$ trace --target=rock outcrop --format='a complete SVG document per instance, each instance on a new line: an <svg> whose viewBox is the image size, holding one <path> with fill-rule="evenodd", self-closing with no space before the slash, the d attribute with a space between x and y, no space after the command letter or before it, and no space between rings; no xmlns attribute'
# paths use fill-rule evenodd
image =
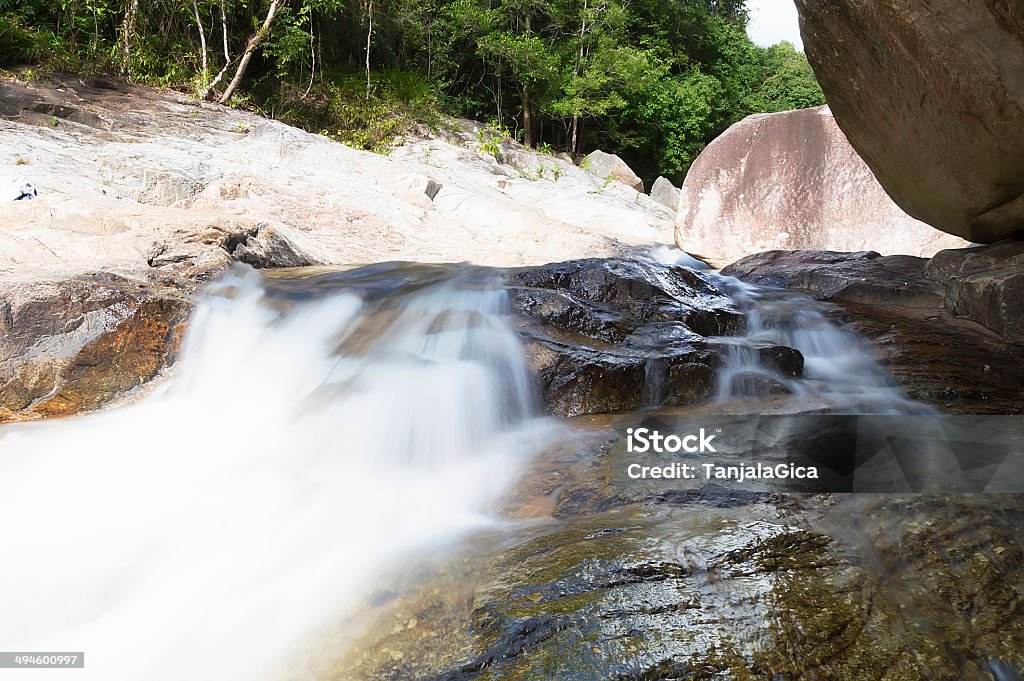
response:
<svg viewBox="0 0 1024 681"><path fill-rule="evenodd" d="M1024 241L1007 241L995 244L970 248L943 250L930 259L901 256L882 257L877 252L771 251L748 256L722 269L724 274L762 285L806 291L818 299L849 303L929 309L943 309L951 315L976 322L1000 337L1004 342L1024 346Z"/></svg>
<svg viewBox="0 0 1024 681"><path fill-rule="evenodd" d="M595 150L585 157L580 165L595 176L603 180L611 179L634 189L641 194L645 191L642 179L617 155L604 152L600 150Z"/></svg>
<svg viewBox="0 0 1024 681"><path fill-rule="evenodd" d="M876 305L894 305L913 308L936 309L942 306L943 292L941 284L924 277L926 259L910 256L881 256L878 252L866 251L849 253L829 251L766 251L742 259L723 269L722 274L760 285L808 292L818 300Z"/></svg>
<svg viewBox="0 0 1024 681"><path fill-rule="evenodd" d="M797 0L804 47L838 122L852 144L896 202L911 215L942 230L975 242L993 242L1024 231L1024 10L1020 3L1003 0L890 0Z"/></svg>
<svg viewBox="0 0 1024 681"><path fill-rule="evenodd" d="M188 289L183 290L170 281L145 284L121 277L103 274L67 280L5 286L0 294L0 421L64 415L94 409L153 379L174 360L190 307Z"/></svg>
<svg viewBox="0 0 1024 681"><path fill-rule="evenodd" d="M978 322L996 333L1007 342L1024 345L1024 241L1009 241L978 248L942 251L929 261L925 269L926 276L944 286L944 301L946 309L952 314Z"/></svg>
<svg viewBox="0 0 1024 681"><path fill-rule="evenodd" d="M930 256L941 249L961 247L967 243L913 219L894 204L844 137L826 106L798 111L750 116L733 126L706 148L693 164L683 184L676 227L676 244L682 249L720 266L751 254L772 249L857 251L872 250L887 254Z"/></svg>
<svg viewBox="0 0 1024 681"><path fill-rule="evenodd" d="M519 266L585 257L615 256L629 246L669 241L673 226L673 211L619 183L609 183L571 164L505 140L496 158L481 151L470 122L453 121L443 137L411 140L388 157L359 151L271 120L152 89L67 77L51 82L26 83L0 77L0 165L39 189L33 201L6 201L0 215L0 302L4 337L0 346L0 420L73 412L96 407L144 381L173 359L178 327L187 315L192 291L236 260L261 268L406 260L421 262L473 262L498 266Z"/></svg>

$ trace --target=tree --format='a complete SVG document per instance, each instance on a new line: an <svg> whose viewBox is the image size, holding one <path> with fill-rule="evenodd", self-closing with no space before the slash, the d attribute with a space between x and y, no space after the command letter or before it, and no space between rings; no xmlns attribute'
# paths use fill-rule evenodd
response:
<svg viewBox="0 0 1024 681"><path fill-rule="evenodd" d="M824 95L804 54L796 49L794 45L785 41L763 50L762 57L764 65L762 83L756 94L756 109L767 112L806 108L825 104Z"/></svg>
<svg viewBox="0 0 1024 681"><path fill-rule="evenodd" d="M261 44L268 36L279 11L283 0L271 0L264 21L254 35L249 38L232 79L222 95L217 99L218 103L224 104L230 100L239 86L252 57Z"/></svg>

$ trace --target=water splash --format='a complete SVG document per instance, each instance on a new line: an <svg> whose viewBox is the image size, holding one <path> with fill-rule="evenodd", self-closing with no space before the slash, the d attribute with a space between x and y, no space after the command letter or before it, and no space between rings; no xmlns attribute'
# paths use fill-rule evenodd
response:
<svg viewBox="0 0 1024 681"><path fill-rule="evenodd" d="M360 602L363 586L413 551L446 543L489 521L488 508L515 479L530 455L550 436L549 422L533 417L536 409L521 346L506 318L507 302L496 281L451 279L427 286L412 286L376 304L347 292L295 304L267 296L261 276L240 268L204 297L191 323L177 374L170 384L140 404L93 416L4 429L0 439L0 530L7 546L0 564L0 650L85 650L86 670L9 672L11 678L82 678L102 680L274 679L323 626Z"/></svg>

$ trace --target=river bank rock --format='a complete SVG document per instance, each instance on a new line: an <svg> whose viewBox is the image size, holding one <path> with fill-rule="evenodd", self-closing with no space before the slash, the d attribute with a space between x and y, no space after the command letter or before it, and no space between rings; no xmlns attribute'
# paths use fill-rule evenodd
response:
<svg viewBox="0 0 1024 681"><path fill-rule="evenodd" d="M928 260L911 256L883 256L873 251L852 252L816 251L785 251L777 250L760 253L743 258L723 269L722 273L752 283L772 287L804 291L818 299L828 301L938 309L942 305L943 291L939 283L923 276Z"/></svg>
<svg viewBox="0 0 1024 681"><path fill-rule="evenodd" d="M1020 579L1024 554L1015 529L1022 501L1011 494L995 500L978 495L781 495L723 492L650 494L643 480L628 490L619 466L626 459L620 422L577 420L580 432L572 446L541 457L521 487L520 507L542 522L512 524L506 531L474 539L465 553L413 581L406 572L396 576L392 599L383 607L367 608L362 620L377 620L336 664L352 680L425 679L436 681L572 678L648 681L659 679L874 678L892 681L980 678L1021 668L1024 627L1016 611L1015 583Z"/></svg>
<svg viewBox="0 0 1024 681"><path fill-rule="evenodd" d="M189 289L176 286L174 281L152 286L109 274L61 281L6 286L0 294L0 422L71 414L95 409L146 383L173 362L190 308Z"/></svg>
<svg viewBox="0 0 1024 681"><path fill-rule="evenodd" d="M993 242L1024 231L1024 63L1024 10L1019 3L990 0L963 2L959 0L898 0L882 3L865 0L796 0L805 50L840 127L889 194L907 213L942 230L975 242Z"/></svg>
<svg viewBox="0 0 1024 681"><path fill-rule="evenodd" d="M876 251L886 254L929 256L944 248L964 247L967 243L911 218L888 197L869 169L846 140L826 106L802 110L750 116L736 124L711 143L694 162L683 183L676 226L676 243L681 249L721 266L750 254L776 249L799 250Z"/></svg>
<svg viewBox="0 0 1024 681"><path fill-rule="evenodd" d="M944 304L947 310L956 316L974 320L995 332L1006 342L1024 345L1024 245L1024 241L1009 241L978 248L942 251L928 262L925 273L930 279L945 284Z"/></svg>
<svg viewBox="0 0 1024 681"><path fill-rule="evenodd" d="M236 261L264 268L391 261L472 262L497 266L521 266L576 258L616 256L636 245L671 241L673 214L669 209L617 182L610 185L574 165L505 140L499 159L481 150L476 135L455 120L448 139L417 137L387 156L360 151L259 116L144 87L65 76L28 83L5 76L0 79L0 163L39 189L34 200L6 202L0 217L0 297L18 312L18 332L4 339L2 418L25 418L94 407L152 373L141 365L175 355L167 328L177 328L188 306L188 294ZM22 365L39 347L59 346L65 354L77 345L62 338L77 328L82 362L93 362L93 378L78 380L79 397L52 402L67 376L42 376ZM87 359L85 336L98 329L102 318L105 339L136 359ZM138 340L140 323L152 341L164 339L163 350ZM55 372L70 371L76 360L69 356L54 362ZM129 281L112 287L104 284L94 292L82 281ZM40 294L35 304L18 307L34 286ZM87 385L94 389L96 400L84 394ZM163 293L174 282L170 299Z"/></svg>

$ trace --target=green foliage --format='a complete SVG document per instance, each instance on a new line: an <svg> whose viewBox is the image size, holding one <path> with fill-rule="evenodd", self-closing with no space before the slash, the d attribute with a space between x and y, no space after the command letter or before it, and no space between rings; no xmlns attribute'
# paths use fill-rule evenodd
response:
<svg viewBox="0 0 1024 681"><path fill-rule="evenodd" d="M272 95L264 95L264 101L272 102L274 115L285 122L310 131L319 132L335 140L356 148L382 153L392 148L398 138L412 131L419 120L435 120L438 116L437 112L430 109L430 98L422 90L408 101L401 101L391 88L400 78L389 81L387 77L378 75L373 80L370 96L366 96L365 76L361 74L346 74L330 73L308 92L286 83L281 83L278 91ZM409 96L410 90L404 89L401 96Z"/></svg>
<svg viewBox="0 0 1024 681"><path fill-rule="evenodd" d="M805 55L788 42L783 42L764 50L763 54L764 72L766 76L756 94L756 110L766 112L806 108L825 104L824 96Z"/></svg>
<svg viewBox="0 0 1024 681"><path fill-rule="evenodd" d="M510 132L507 128L503 128L493 125L491 126L483 126L477 129L477 135L480 152L491 156L497 158L500 151L500 146L504 140L511 136Z"/></svg>
<svg viewBox="0 0 1024 681"><path fill-rule="evenodd" d="M424 115L433 110L437 102L437 93L434 86L429 80L419 73L393 68L385 70L381 77L381 84L385 93L390 97L413 111L421 111Z"/></svg>
<svg viewBox="0 0 1024 681"><path fill-rule="evenodd" d="M57 42L53 34L43 29L24 26L17 17L6 17L0 16L0 66L10 66L24 64L37 64L48 59L57 49Z"/></svg>

